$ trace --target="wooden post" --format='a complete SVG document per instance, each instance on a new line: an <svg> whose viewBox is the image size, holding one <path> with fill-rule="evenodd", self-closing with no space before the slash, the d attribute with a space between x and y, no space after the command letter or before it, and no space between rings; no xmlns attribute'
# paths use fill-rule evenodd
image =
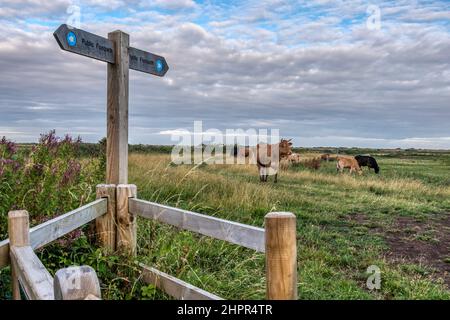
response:
<svg viewBox="0 0 450 320"><path fill-rule="evenodd" d="M54 280L54 294L55 300L99 300L101 297L101 292L98 278L94 269L89 266L75 266L58 270L55 275Z"/></svg>
<svg viewBox="0 0 450 320"><path fill-rule="evenodd" d="M10 211L8 214L8 233L10 241L10 248L13 246L18 247L22 247L29 246L29 215L27 211L23 210L19 210L17 211ZM18 268L16 264L12 258L11 261L12 287L12 294L13 300L21 300L20 291L20 286L18 278L19 273L17 269Z"/></svg>
<svg viewBox="0 0 450 320"><path fill-rule="evenodd" d="M108 202L106 214L96 219L95 226L96 224L96 233L97 243L102 247L108 252L114 252L116 249L116 186L113 184L101 184L97 186L96 193L97 199L102 198L106 198Z"/></svg>
<svg viewBox="0 0 450 320"><path fill-rule="evenodd" d="M135 185L121 184L117 186L117 191L116 196L117 202L116 206L117 214L116 218L117 222L117 241L116 248L123 253L133 255L136 253L136 218L129 210L129 198L136 198L137 190Z"/></svg>
<svg viewBox="0 0 450 320"><path fill-rule="evenodd" d="M297 259L296 236L296 217L293 213L285 212L274 212L265 215L266 269L266 295L268 300L297 300Z"/></svg>
<svg viewBox="0 0 450 320"><path fill-rule="evenodd" d="M115 48L115 64L108 63L107 70L107 165L106 182L109 184L124 184L128 183L128 107L129 85L129 55L128 51L129 43L129 35L121 31L115 31L108 34L108 39L114 42Z"/></svg>

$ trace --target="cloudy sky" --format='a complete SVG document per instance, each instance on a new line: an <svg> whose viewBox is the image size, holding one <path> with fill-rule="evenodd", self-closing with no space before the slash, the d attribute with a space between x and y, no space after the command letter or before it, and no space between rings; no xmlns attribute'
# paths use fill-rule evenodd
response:
<svg viewBox="0 0 450 320"><path fill-rule="evenodd" d="M295 146L345 146L450 148L450 1L307 0L303 1L275 0L224 1L202 0L52 0L0 0L0 134L19 142L36 141L40 134L54 128L60 136L66 133L81 136L84 141L96 141L106 135L106 64L60 50L52 34L61 23L76 24L79 7L80 28L106 37L109 31L120 29L130 34L130 45L166 56L170 69L163 79L130 70L130 143L172 144L170 133L182 129L193 130L194 121L203 121L203 129L280 129L282 137L293 137Z"/></svg>

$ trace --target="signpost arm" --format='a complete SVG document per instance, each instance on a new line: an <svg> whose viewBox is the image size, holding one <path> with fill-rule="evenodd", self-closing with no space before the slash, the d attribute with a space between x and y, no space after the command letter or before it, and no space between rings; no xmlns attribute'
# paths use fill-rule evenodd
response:
<svg viewBox="0 0 450 320"><path fill-rule="evenodd" d="M108 39L114 42L115 52L115 64L108 63L107 68L107 163L106 182L109 184L128 184L128 106L129 84L129 56L128 52L129 42L129 35L121 31L115 31L108 34Z"/></svg>

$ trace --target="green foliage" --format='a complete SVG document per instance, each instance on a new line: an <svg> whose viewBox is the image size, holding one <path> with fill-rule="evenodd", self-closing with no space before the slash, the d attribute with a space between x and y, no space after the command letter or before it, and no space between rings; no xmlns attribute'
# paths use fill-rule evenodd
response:
<svg viewBox="0 0 450 320"><path fill-rule="evenodd" d="M141 297L143 283L139 280L138 276L139 267L136 262L128 257L112 254L108 255L104 253L102 249L91 245L86 236L81 236L72 242L69 246L56 242L38 251L38 255L52 275L58 270L65 267L75 265L88 265L95 269L100 283L103 299L136 299Z"/></svg>
<svg viewBox="0 0 450 320"><path fill-rule="evenodd" d="M103 180L104 172L104 165L97 158L85 159L79 159L79 147L82 139L73 139L67 135L63 138L56 137L54 130L40 136L39 143L24 151L18 150L17 145L3 137L0 144L0 239L6 238L7 214L8 210L20 209L29 210L32 224L38 223L55 215L63 213L79 206L93 199L95 195L95 185Z"/></svg>
<svg viewBox="0 0 450 320"><path fill-rule="evenodd" d="M366 171L363 176L337 175L334 162L323 162L317 171L298 166L281 173L278 184L262 184L258 182L257 171L254 166L170 166L170 146L130 146L130 150L141 154L130 154L130 182L137 184L140 198L257 226L263 226L264 216L268 211L290 211L297 214L299 298L304 299L450 299L448 287L435 277L431 268L411 262L392 261L386 258L388 247L384 237L394 230L393 222L400 216L410 216L426 222L438 213L449 211L449 153L418 150L366 150L353 148L339 149L341 154L369 153L376 156L381 168L380 176ZM264 299L265 289L264 255L250 250L152 221L138 219L138 260L227 299ZM0 189L2 198L24 199L37 223L43 214L49 217L78 206L77 199L83 196L83 183L93 188L97 182L103 181L106 143L104 139L97 144L82 144L73 140L70 146L63 144L64 139L57 139L61 150L54 152L50 142L55 139L48 137L35 146L28 145L17 149L4 139L0 145L1 162ZM168 299L159 289L141 282L137 261L123 256L105 254L102 250L91 245L84 233L69 241L58 241L40 250L38 255L50 272L72 265L91 265L98 274L104 299ZM77 166L69 160L82 164L78 174L68 173L70 184L61 195L69 204L65 207L44 190L55 190L69 169ZM368 265L377 265L382 271L381 290L369 291L366 286ZM5 267L0 273L0 297L10 298L9 269ZM415 240L435 244L435 234L431 231L418 234ZM5 219L5 213L12 207L1 200L0 218ZM15 181L22 181L22 171L29 186L17 187ZM46 168L54 165L58 167L54 178ZM36 163L43 164L41 173L31 170ZM46 195L29 191L31 199L23 193L37 188ZM337 153L334 148L318 150L322 153ZM92 191L84 200L89 202L93 196ZM450 264L450 258L446 256L441 261ZM14 165L17 161L21 167L15 171ZM43 211L50 205L53 210Z"/></svg>
<svg viewBox="0 0 450 320"><path fill-rule="evenodd" d="M266 213L273 211L290 211L297 215L299 299L450 299L449 289L441 280L443 274L435 274L429 266L389 259L389 246L386 239L396 228L394 223L398 217L411 216L426 223L450 210L448 182L450 178L448 163L449 153L421 152L409 150L402 157L377 156L382 173L378 175L365 169L363 176L336 173L335 162L322 162L319 170L312 170L299 165L279 174L279 183L259 184L256 167L243 165L227 166L220 165L196 166L171 166L169 156L151 154L130 156L130 182L137 184L140 198L261 227ZM263 299L265 292L264 255L223 242L151 221L138 219L138 259L162 271L227 299ZM366 270L371 264L381 268L381 290L369 290L366 285L368 277ZM417 240L435 244L434 233L430 231ZM365 153L388 152L384 150L372 150Z"/></svg>
<svg viewBox="0 0 450 320"><path fill-rule="evenodd" d="M11 279L10 268L9 266L2 269L0 269L0 300L4 299L8 299L8 300L12 298L11 285Z"/></svg>

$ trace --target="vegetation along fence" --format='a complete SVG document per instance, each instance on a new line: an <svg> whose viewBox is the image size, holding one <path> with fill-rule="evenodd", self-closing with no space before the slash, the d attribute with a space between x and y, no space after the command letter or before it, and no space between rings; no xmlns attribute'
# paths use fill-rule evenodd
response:
<svg viewBox="0 0 450 320"><path fill-rule="evenodd" d="M74 267L59 270L53 279L33 250L40 248L91 221L95 220L97 243L108 252L119 252L131 255L136 255L136 221L138 216L174 226L181 229L212 237L264 253L266 258L266 299L297 299L297 260L296 237L296 218L294 214L285 212L274 212L266 215L264 229L138 199L136 185L124 185L103 184L97 186L97 200L77 209L29 229L28 215L26 211L9 211L9 239L0 242L0 268L11 264L12 273L13 299L20 299L20 286L28 299L46 300L79 299L101 299L100 290L97 277L94 270L88 266ZM174 298L188 300L217 300L222 298L149 266L140 263L143 281L152 284Z"/></svg>

